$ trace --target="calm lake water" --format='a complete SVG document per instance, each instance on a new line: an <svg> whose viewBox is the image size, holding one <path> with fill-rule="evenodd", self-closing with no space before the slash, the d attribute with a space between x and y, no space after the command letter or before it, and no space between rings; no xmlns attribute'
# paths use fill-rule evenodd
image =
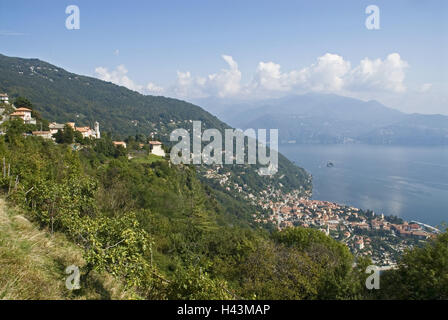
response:
<svg viewBox="0 0 448 320"><path fill-rule="evenodd" d="M376 213L393 214L408 220L416 220L433 225L438 225L443 221L448 222L448 147L408 147L386 146L356 145L281 145L278 150L298 165L304 168L313 175L313 199L333 201L365 209L373 209ZM328 160L334 164L332 168L327 167Z"/></svg>

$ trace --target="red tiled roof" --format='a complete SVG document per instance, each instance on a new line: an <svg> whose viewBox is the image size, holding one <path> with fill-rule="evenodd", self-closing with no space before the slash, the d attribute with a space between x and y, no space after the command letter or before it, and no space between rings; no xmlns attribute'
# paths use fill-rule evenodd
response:
<svg viewBox="0 0 448 320"><path fill-rule="evenodd" d="M79 127L75 129L76 131L83 132L87 132L91 130L89 127Z"/></svg>
<svg viewBox="0 0 448 320"><path fill-rule="evenodd" d="M18 108L14 111L18 112L22 112L20 111L27 112L32 112L32 110L24 107L19 107L21 108Z"/></svg>
<svg viewBox="0 0 448 320"><path fill-rule="evenodd" d="M10 116L23 116L26 114L22 112L12 112L14 113L10 114Z"/></svg>
<svg viewBox="0 0 448 320"><path fill-rule="evenodd" d="M113 144L116 146L120 145L125 146L126 146L126 143L122 141L113 141Z"/></svg>

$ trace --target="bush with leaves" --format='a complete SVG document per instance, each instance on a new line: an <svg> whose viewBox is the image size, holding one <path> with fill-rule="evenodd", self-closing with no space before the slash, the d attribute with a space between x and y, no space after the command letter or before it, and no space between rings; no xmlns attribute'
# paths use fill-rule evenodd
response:
<svg viewBox="0 0 448 320"><path fill-rule="evenodd" d="M228 300L236 298L233 293L228 290L226 281L218 279L212 279L207 272L203 271L202 268L190 265L185 268L181 268L177 270L173 278L169 283L167 287L167 298L175 300Z"/></svg>

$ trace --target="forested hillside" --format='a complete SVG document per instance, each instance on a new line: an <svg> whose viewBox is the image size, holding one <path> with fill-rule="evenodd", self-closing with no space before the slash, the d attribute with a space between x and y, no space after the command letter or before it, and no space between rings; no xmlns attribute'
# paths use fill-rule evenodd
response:
<svg viewBox="0 0 448 320"><path fill-rule="evenodd" d="M93 272L87 281L84 281L82 288L74 292L67 290L64 282L67 276L64 272L66 267L70 265L77 265L82 266L84 262L81 249L67 239L65 235L59 232L51 233L41 229L34 223L30 222L29 217L25 216L23 210L15 207L9 207L5 202L3 196L0 201L0 300L45 299L125 299L133 298L131 294L125 291L122 283L107 273L100 274Z"/></svg>
<svg viewBox="0 0 448 320"><path fill-rule="evenodd" d="M447 297L446 272L446 232L423 248L414 250L405 255L398 269L385 278L385 290L371 293L365 289L365 267L371 263L367 258L355 260L346 245L327 236L319 230L297 227L269 233L262 229L251 228L244 221L228 215L224 209L215 199L215 191L206 187L197 179L195 167L182 165L174 166L164 159L151 156L128 159L123 148L114 146L109 136L96 140L84 140L76 145L69 142L57 144L50 140L24 135L31 129L20 120L11 120L2 125L7 134L0 136L0 157L1 161L0 188L9 203L22 212L23 217L10 213L0 215L0 265L0 294L7 299L75 299L92 298L183 299L331 299L396 298L443 299ZM70 265L77 265L81 271L81 289L70 292L64 290L66 275L63 270ZM48 246L56 246L55 250L48 250Z"/></svg>
<svg viewBox="0 0 448 320"><path fill-rule="evenodd" d="M129 89L90 77L83 76L68 72L63 69L45 62L38 59L25 59L8 57L0 54L0 91L9 93L11 97L20 96L25 96L34 103L36 110L40 112L44 118L60 122L75 121L82 125L93 125L94 121L99 121L104 131L113 132L124 137L138 133L148 134L153 131L166 129L171 120L176 122L193 119L202 121L205 126L222 129L225 125L215 117L195 105L179 100L162 97L145 96Z"/></svg>
<svg viewBox="0 0 448 320"><path fill-rule="evenodd" d="M145 96L120 86L93 78L77 75L37 59L14 58L0 55L0 92L7 92L13 101L19 97L25 97L32 102L32 109L38 112L46 119L63 123L76 120L77 125L93 125L94 121L99 121L101 132L110 132L113 137L122 139L131 136L149 137L151 133L169 146L169 134L176 128L192 129L191 120L202 121L202 129L215 128L221 131L230 127L199 107L183 101L163 97ZM223 174L229 174L229 185L247 185L240 193L223 187L215 180L203 178L210 166L199 167L200 178L217 192L218 199L225 207L228 213L248 219L253 213L260 212L260 208L250 205L245 197L252 193L260 196L262 190L275 189L285 193L297 190L300 195L310 195L312 187L310 175L301 168L294 165L283 155L279 154L279 170L274 176L260 176L257 172L259 165L240 166L236 165L227 165L220 169Z"/></svg>
<svg viewBox="0 0 448 320"><path fill-rule="evenodd" d="M94 274L111 274L133 296L150 299L221 299L244 298L277 299L352 298L359 296L361 276L352 266L354 259L347 247L316 230L296 229L281 234L270 234L260 229L254 229L226 214L221 205L215 201L213 191L203 186L197 178L194 166L174 166L162 159L147 158L129 159L113 145L109 137L85 143L75 152L71 144L60 144L23 134L28 129L18 119L7 123L6 135L0 137L0 157L3 161L0 185L9 202L22 208L29 219L51 237L62 233L82 251L83 259L64 259L65 264L80 263L84 284L91 280Z"/></svg>

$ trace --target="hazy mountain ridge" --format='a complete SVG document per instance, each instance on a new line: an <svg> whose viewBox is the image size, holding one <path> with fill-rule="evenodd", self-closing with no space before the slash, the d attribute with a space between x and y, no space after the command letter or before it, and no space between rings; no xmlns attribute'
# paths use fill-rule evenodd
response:
<svg viewBox="0 0 448 320"><path fill-rule="evenodd" d="M357 143L411 145L448 145L448 117L441 115L408 114L389 108L374 100L365 102L357 99L330 94L306 94L304 95L288 96L283 98L258 101L235 102L226 102L215 99L203 99L196 102L207 110L234 126L242 128L278 128L281 142L319 144Z"/></svg>

